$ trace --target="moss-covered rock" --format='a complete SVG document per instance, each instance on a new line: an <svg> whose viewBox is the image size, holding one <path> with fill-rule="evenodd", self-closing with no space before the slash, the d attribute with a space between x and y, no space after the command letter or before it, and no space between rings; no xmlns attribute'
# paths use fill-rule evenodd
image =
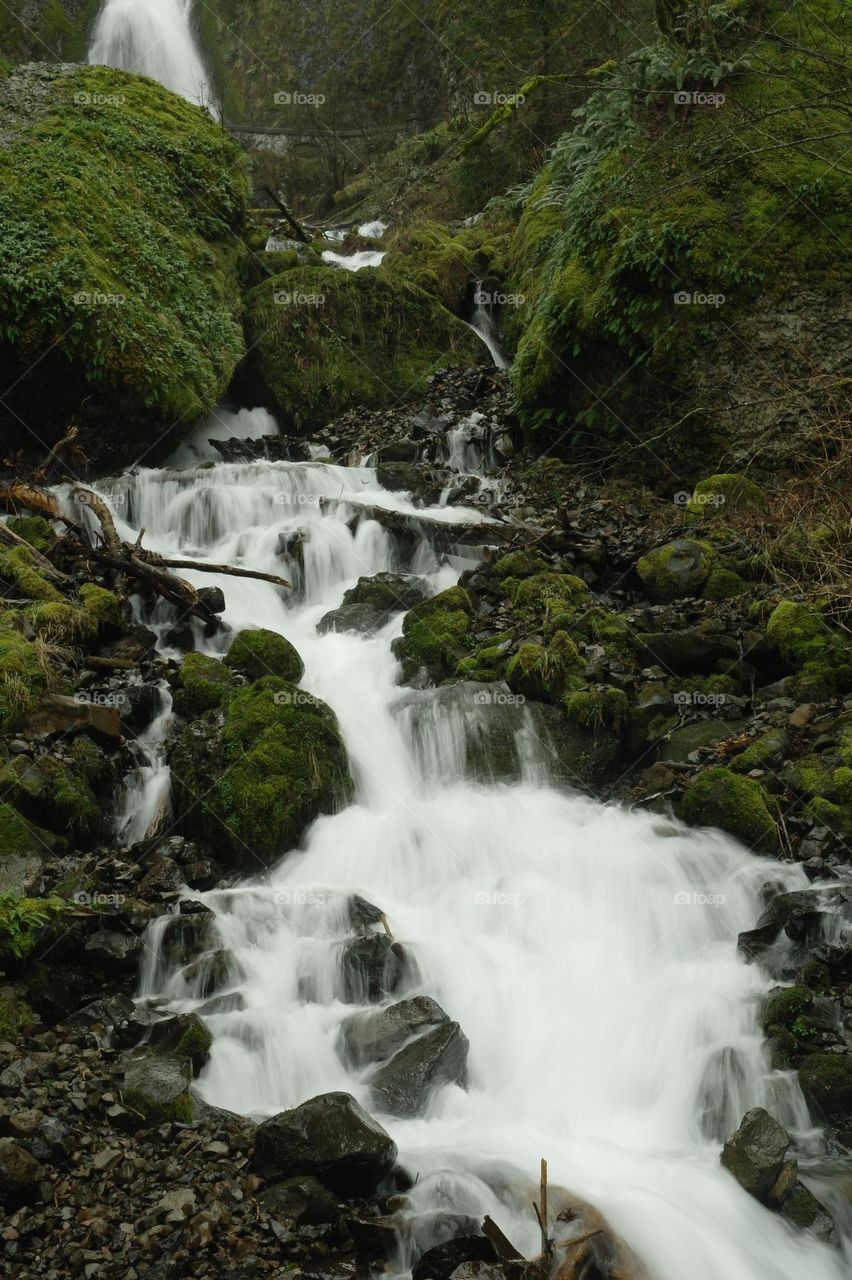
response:
<svg viewBox="0 0 852 1280"><path fill-rule="evenodd" d="M757 781L735 774L727 767L713 767L700 773L690 781L681 801L680 815L689 825L719 827L746 845L764 852L775 852L779 846L779 835L776 821L770 810L771 801L764 789Z"/></svg>
<svg viewBox="0 0 852 1280"><path fill-rule="evenodd" d="M458 314L463 311L470 292L476 263L476 256L461 237L452 236L443 226L433 222L425 222L401 227L391 233L387 239L388 254L384 264L388 271L437 297L445 307Z"/></svg>
<svg viewBox="0 0 852 1280"><path fill-rule="evenodd" d="M13 757L0 771L0 788L31 823L36 821L58 835L68 834L75 842L89 845L106 832L106 821L103 808L96 797L85 774L72 762L46 754L35 761L23 755Z"/></svg>
<svg viewBox="0 0 852 1280"><path fill-rule="evenodd" d="M555 633L547 646L531 643L523 644L509 661L506 670L506 678L513 691L535 700L558 703L566 691L572 680L577 683L583 668L583 661L573 640L563 630Z"/></svg>
<svg viewBox="0 0 852 1280"><path fill-rule="evenodd" d="M512 598L513 609L520 619L539 626L549 625L551 633L562 628L559 624L561 619L573 620L578 602L588 606L591 602L587 584L574 575L548 571L536 573L525 578L514 587ZM508 577L504 582L505 587L513 580Z"/></svg>
<svg viewBox="0 0 852 1280"><path fill-rule="evenodd" d="M209 113L172 94L153 81L108 68L32 65L0 81L0 112L4 120L4 147L0 152L0 259L5 263L0 296L0 356L13 389L0 421L0 443L7 449L30 445L20 420L38 424L37 454L67 429L69 405L74 405L80 444L91 460L114 465L156 446L165 452L175 435L212 408L223 393L244 350L239 290L245 186L239 151Z"/></svg>
<svg viewBox="0 0 852 1280"><path fill-rule="evenodd" d="M252 681L271 675L295 684L301 679L304 673L304 663L294 646L281 634L263 629L253 629L240 632L233 640L223 661L228 668Z"/></svg>
<svg viewBox="0 0 852 1280"><path fill-rule="evenodd" d="M493 566L493 574L500 580L511 579L517 581L548 571L548 565L545 559L536 553L525 550L515 550L497 559Z"/></svg>
<svg viewBox="0 0 852 1280"><path fill-rule="evenodd" d="M174 710L185 719L194 719L202 716L205 712L224 705L234 686L233 672L218 659L192 651L184 659L181 670L180 685L174 696Z"/></svg>
<svg viewBox="0 0 852 1280"><path fill-rule="evenodd" d="M21 632L13 627L7 628L0 626L0 728L7 730L17 727L37 702L49 683L50 669L43 651L34 643L27 640Z"/></svg>
<svg viewBox="0 0 852 1280"><path fill-rule="evenodd" d="M464 588L455 586L417 605L407 613L403 622L403 635L393 642L393 652L401 663L403 683L411 683L416 680L436 682L451 675L474 644L470 631L470 625L474 610L470 596Z"/></svg>
<svg viewBox="0 0 852 1280"><path fill-rule="evenodd" d="M170 1123L191 1124L194 1114L194 1104L190 1089L192 1074L190 1060L186 1058L167 1055L146 1054L130 1061L125 1072L121 1093L122 1104L145 1125L154 1126Z"/></svg>
<svg viewBox="0 0 852 1280"><path fill-rule="evenodd" d="M710 476L696 484L686 509L689 516L695 518L726 518L731 514L741 512L756 514L765 512L768 505L766 496L761 487L744 475L733 473L721 473Z"/></svg>
<svg viewBox="0 0 852 1280"><path fill-rule="evenodd" d="M823 700L839 692L844 692L852 688L852 646L846 638L829 626L819 614L805 604L791 601L783 601L774 610L767 625L766 640L795 674L794 691L798 697Z"/></svg>
<svg viewBox="0 0 852 1280"><path fill-rule="evenodd" d="M787 734L783 729L777 728L769 730L755 738L746 748L731 760L730 767L734 772L746 774L755 769L775 769L782 763L788 744Z"/></svg>
<svg viewBox="0 0 852 1280"><path fill-rule="evenodd" d="M575 691L567 696L564 703L566 713L570 721L582 728L593 730L611 730L619 734L627 718L629 703L626 693L622 690L611 686L601 686Z"/></svg>
<svg viewBox="0 0 852 1280"><path fill-rule="evenodd" d="M825 1123L847 1128L852 1122L852 1059L847 1055L840 1055L816 1053L808 1056L799 1071L799 1082L806 1100L817 1117Z"/></svg>
<svg viewBox="0 0 852 1280"><path fill-rule="evenodd" d="M264 282L249 293L247 304L252 371L268 398L286 422L304 428L317 425L354 406L381 406L425 386L425 377L439 365L477 363L482 359L481 345L475 335L431 294L373 268L355 273L331 267L300 268Z"/></svg>
<svg viewBox="0 0 852 1280"><path fill-rule="evenodd" d="M322 813L329 813L349 799L352 787L345 750L334 714L324 703L278 677L265 676L250 687L234 690L224 711L213 710L186 727L170 756L177 811L182 814L181 827L189 835L206 839L224 858L247 867L270 863L297 847L307 826Z"/></svg>
<svg viewBox="0 0 852 1280"><path fill-rule="evenodd" d="M711 544L691 539L679 539L646 554L637 562L637 571L651 599L660 603L667 603L683 597L700 595L715 565L716 558Z"/></svg>

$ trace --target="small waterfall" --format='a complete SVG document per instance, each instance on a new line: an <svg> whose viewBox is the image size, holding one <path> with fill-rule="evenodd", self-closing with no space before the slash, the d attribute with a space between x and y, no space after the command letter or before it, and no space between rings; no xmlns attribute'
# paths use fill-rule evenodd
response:
<svg viewBox="0 0 852 1280"><path fill-rule="evenodd" d="M171 817L171 783L170 770L165 759L165 744L172 718L172 696L168 685L164 680L159 687L159 707L150 725L138 738L133 746L138 761L136 769L127 777L118 810L116 829L121 847L128 848L141 841L158 835L165 827Z"/></svg>
<svg viewBox="0 0 852 1280"><path fill-rule="evenodd" d="M482 282L478 282L474 296L474 312L468 326L473 330L486 346L496 367L501 370L509 367L500 347L498 329L494 316L493 304L488 293L483 290Z"/></svg>
<svg viewBox="0 0 852 1280"><path fill-rule="evenodd" d="M106 0L95 27L88 56L89 63L114 67L152 78L184 98L211 109L214 105L211 87L191 26L191 0Z"/></svg>

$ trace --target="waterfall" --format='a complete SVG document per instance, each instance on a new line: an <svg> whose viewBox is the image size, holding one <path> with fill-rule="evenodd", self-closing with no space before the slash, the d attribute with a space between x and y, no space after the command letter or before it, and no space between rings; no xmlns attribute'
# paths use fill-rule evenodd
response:
<svg viewBox="0 0 852 1280"><path fill-rule="evenodd" d="M206 107L213 107L212 91L191 26L191 0L106 0L95 26L88 57L88 63L115 67L156 80L175 93Z"/></svg>
<svg viewBox="0 0 852 1280"><path fill-rule="evenodd" d="M289 595L266 583L204 575L203 582L224 589L230 627L265 626L287 635L305 660L304 687L334 707L346 742L357 793L349 808L316 821L302 844L266 874L226 889L193 895L213 909L219 944L234 955L230 997L203 1011L215 1039L199 1090L214 1105L262 1118L328 1090L345 1089L376 1114L366 1067L348 1064L338 1051L342 1023L362 1006L342 986L341 949L350 933L347 905L354 893L379 906L411 960L396 999L423 993L437 1000L470 1040L469 1088L446 1084L417 1119L377 1115L398 1143L401 1163L417 1181L409 1200L412 1239L422 1249L446 1205L471 1216L494 1215L515 1244L533 1255L539 1236L527 1203L512 1191L548 1157L551 1178L601 1209L658 1280L841 1280L840 1256L761 1207L719 1164L720 1144L750 1106L766 1105L803 1145L820 1145L793 1073L772 1071L757 1019L771 980L737 955L736 936L758 918L767 879L793 891L809 884L801 867L756 856L722 834L695 830L646 812L630 813L549 784L548 745L531 709L499 685L416 691L402 689L390 642L402 627L400 614L372 637L316 630L320 619L362 575L401 568L421 574L428 591L441 591L473 563L465 546L436 551L427 530L459 520L476 520L476 512L459 508L414 509L407 496L380 489L374 470L309 463L255 462L136 472L103 485L123 538L144 525L147 546L291 575L300 588ZM144 991L180 1011L202 1005L198 982L167 963L161 921L151 930ZM403 545L383 520L383 512L420 517L421 542ZM450 446L457 463L471 465L461 437ZM211 653L225 642L198 638Z"/></svg>

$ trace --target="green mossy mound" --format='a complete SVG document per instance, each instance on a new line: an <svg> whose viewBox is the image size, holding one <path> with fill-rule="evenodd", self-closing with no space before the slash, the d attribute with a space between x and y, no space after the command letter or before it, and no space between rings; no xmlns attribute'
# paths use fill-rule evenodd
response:
<svg viewBox="0 0 852 1280"><path fill-rule="evenodd" d="M713 767L702 772L691 780L681 800L680 815L689 825L719 827L747 846L763 852L776 852L779 846L779 835L776 822L770 811L771 800L758 782L734 773L726 767Z"/></svg>
<svg viewBox="0 0 852 1280"><path fill-rule="evenodd" d="M106 834L107 824L104 812L83 769L73 762L45 754L35 761L26 756L16 756L0 770L0 789L31 823L37 822L58 835L68 835L70 840L87 846Z"/></svg>
<svg viewBox="0 0 852 1280"><path fill-rule="evenodd" d="M0 356L14 390L9 401L10 417L0 416L0 439L5 447L44 449L67 425L69 406L74 406L82 446L90 458L112 466L173 442L174 436L212 408L223 393L244 350L238 280L245 251L241 239L246 189L239 151L208 113L146 79L103 67L50 67L38 64L0 82L0 105L7 146L0 150ZM21 418L39 438L22 435Z"/></svg>
<svg viewBox="0 0 852 1280"><path fill-rule="evenodd" d="M716 564L715 552L709 543L688 539L679 539L647 553L637 562L637 572L652 600L659 603L667 603L683 597L700 595Z"/></svg>
<svg viewBox="0 0 852 1280"><path fill-rule="evenodd" d="M558 703L571 683L578 683L584 665L575 643L565 632L560 631L555 633L548 646L531 643L523 644L509 662L506 669L506 678L513 691L531 699Z"/></svg>
<svg viewBox="0 0 852 1280"><path fill-rule="evenodd" d="M174 708L176 713L187 719L196 719L207 711L223 706L234 687L233 672L220 661L212 657L192 651L185 657L181 668L180 685L174 696Z"/></svg>
<svg viewBox="0 0 852 1280"><path fill-rule="evenodd" d="M380 406L425 387L425 377L439 366L480 363L484 349L474 334L433 296L376 268L351 272L332 267L296 269L264 282L249 293L247 303L251 370L284 421L302 428L322 424L337 414L357 406Z"/></svg>
<svg viewBox="0 0 852 1280"><path fill-rule="evenodd" d="M350 797L352 788L346 754L334 713L324 703L282 679L267 675L250 687L234 690L223 711L210 711L186 728L172 751L171 763L177 810L181 813L184 832L206 839L224 857L247 868L271 863L298 845L307 826L320 814L332 812Z"/></svg>
<svg viewBox="0 0 852 1280"><path fill-rule="evenodd" d="M43 553L54 539L55 535L49 522L41 516L31 516L10 519L7 523L9 529L24 539L37 550Z"/></svg>
<svg viewBox="0 0 852 1280"><path fill-rule="evenodd" d="M294 646L281 634L264 629L254 629L240 632L233 641L223 661L228 668L252 682L270 675L275 676L294 684L299 682L304 674L304 663Z"/></svg>
<svg viewBox="0 0 852 1280"><path fill-rule="evenodd" d="M726 518L731 514L740 512L758 514L766 511L768 505L766 495L761 487L744 475L733 473L721 473L710 476L696 484L686 509L691 518Z"/></svg>
<svg viewBox="0 0 852 1280"><path fill-rule="evenodd" d="M470 596L462 587L455 586L417 605L406 614L403 623L403 635L393 642L393 652L401 663L403 683L411 683L415 680L437 682L453 674L462 660L469 655L467 651L475 646L469 629L474 610Z"/></svg>
<svg viewBox="0 0 852 1280"><path fill-rule="evenodd" d="M800 698L820 701L852 689L852 646L846 638L827 624L819 614L805 604L784 600L774 610L767 625L766 640L795 674L791 682L793 692Z"/></svg>
<svg viewBox="0 0 852 1280"><path fill-rule="evenodd" d="M455 237L437 223L428 222L401 228L390 233L387 240L388 255L383 264L390 273L415 285L438 298L445 307L456 314L463 310L471 290L471 285L476 266L476 255L466 246L462 237Z"/></svg>
<svg viewBox="0 0 852 1280"><path fill-rule="evenodd" d="M565 709L569 720L581 728L596 732L600 730L609 730L619 733L626 721L629 707L628 697L624 691L610 686L603 686L596 688L579 690L569 695L565 700Z"/></svg>

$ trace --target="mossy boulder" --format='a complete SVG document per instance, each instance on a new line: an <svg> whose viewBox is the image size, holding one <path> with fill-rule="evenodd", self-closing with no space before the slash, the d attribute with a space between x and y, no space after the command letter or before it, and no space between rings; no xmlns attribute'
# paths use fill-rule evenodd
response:
<svg viewBox="0 0 852 1280"><path fill-rule="evenodd" d="M746 476L735 473L719 473L711 476L697 483L686 508L688 515L693 518L726 518L734 513L760 514L766 511L768 505L766 495L760 486Z"/></svg>
<svg viewBox="0 0 852 1280"><path fill-rule="evenodd" d="M573 617L574 609L578 602L591 603L587 584L581 579L574 575L549 571L537 573L526 577L514 587L512 598L513 609L521 618L543 624L547 619L566 611ZM558 621L553 621L554 628L558 630ZM507 579L505 585L512 579Z"/></svg>
<svg viewBox="0 0 852 1280"><path fill-rule="evenodd" d="M788 744L787 732L780 728L773 728L755 738L745 749L731 760L730 767L734 772L746 774L754 769L769 770L776 769L783 761Z"/></svg>
<svg viewBox="0 0 852 1280"><path fill-rule="evenodd" d="M300 268L263 282L248 294L247 311L251 374L284 421L303 429L318 425L351 408L395 403L403 395L425 387L425 378L439 365L478 363L482 359L481 343L466 325L424 290L373 269L351 272L331 267Z"/></svg>
<svg viewBox="0 0 852 1280"><path fill-rule="evenodd" d="M125 1071L121 1092L122 1103L144 1126L157 1126L169 1123L191 1124L194 1116L194 1104L190 1089L192 1071L189 1058L152 1054L132 1058Z"/></svg>
<svg viewBox="0 0 852 1280"><path fill-rule="evenodd" d="M224 659L226 667L252 681L271 675L295 684L304 676L304 663L294 646L281 634L263 629L253 629L240 632L232 642Z"/></svg>
<svg viewBox="0 0 852 1280"><path fill-rule="evenodd" d="M335 716L327 705L279 677L265 676L251 686L233 691L224 710L212 710L185 728L172 753L171 763L176 805L185 834L208 840L224 859L250 868L271 863L298 845L307 826L322 813L330 813L350 798L352 789L346 754Z"/></svg>
<svg viewBox="0 0 852 1280"><path fill-rule="evenodd" d="M192 651L184 658L180 678L180 686L174 694L174 708L176 713L187 719L194 719L202 716L205 712L224 705L235 685L232 670L218 659Z"/></svg>
<svg viewBox="0 0 852 1280"><path fill-rule="evenodd" d="M558 703L572 680L577 684L583 668L583 661L573 640L564 631L558 631L547 646L531 643L523 644L509 661L506 670L506 679L514 692L536 700Z"/></svg>
<svg viewBox="0 0 852 1280"><path fill-rule="evenodd" d="M0 296L0 357L12 390L0 419L0 443L6 449L32 448L39 455L67 429L69 403L74 405L80 444L91 461L112 467L155 448L165 453L178 435L213 407L227 387L245 348L241 322L240 271L245 250L241 238L246 189L240 151L209 114L150 80L108 67L31 65L0 81L0 113L4 120L4 145L0 153L0 259L5 264ZM21 433L21 421L38 424L38 440Z"/></svg>
<svg viewBox="0 0 852 1280"><path fill-rule="evenodd" d="M652 600L658 603L667 603L686 596L699 596L714 567L716 558L712 546L708 543L690 539L679 539L646 554L637 562L637 572Z"/></svg>
<svg viewBox="0 0 852 1280"><path fill-rule="evenodd" d="M403 683L436 682L453 674L459 663L473 646L470 627L474 609L472 600L464 588L455 586L417 605L407 613L403 622L403 633L393 644L393 652L401 663Z"/></svg>
<svg viewBox="0 0 852 1280"><path fill-rule="evenodd" d="M461 237L452 236L442 225L430 222L401 226L387 237L388 254L384 263L385 269L399 278L406 280L438 298L445 307L456 313L462 312L471 291L476 256Z"/></svg>
<svg viewBox="0 0 852 1280"><path fill-rule="evenodd" d="M0 771L0 786L4 793L31 822L37 822L59 835L67 835L75 842L86 847L107 833L107 823L103 806L96 796L85 772L72 761L45 754L35 761L24 755L15 756Z"/></svg>
<svg viewBox="0 0 852 1280"><path fill-rule="evenodd" d="M540 556L532 552L524 550L516 550L508 553L497 560L493 566L493 573L501 582L506 579L520 580L548 571L547 561Z"/></svg>
<svg viewBox="0 0 852 1280"><path fill-rule="evenodd" d="M600 686L594 688L582 689L569 694L564 701L565 710L569 721L583 729L595 732L605 730L620 733L628 715L629 705L627 695L623 690L609 686Z"/></svg>
<svg viewBox="0 0 852 1280"><path fill-rule="evenodd" d="M788 1069L799 1064L805 1055L813 1051L827 1025L826 1019L820 1010L813 992L808 987L793 986L774 992L767 1001L763 1012L762 1021L764 1032L770 1044L773 1066L779 1069Z"/></svg>
<svg viewBox="0 0 852 1280"><path fill-rule="evenodd" d="M852 644L842 635L829 626L819 614L805 604L792 601L783 601L775 609L769 619L766 632L766 643L777 652L795 676L792 683L796 696L820 701L852 688Z"/></svg>
<svg viewBox="0 0 852 1280"><path fill-rule="evenodd" d="M817 1117L825 1123L844 1128L852 1125L852 1056L815 1053L808 1056L799 1070L799 1082L806 1100Z"/></svg>
<svg viewBox="0 0 852 1280"><path fill-rule="evenodd" d="M680 815L689 825L719 827L749 847L765 852L775 852L779 846L779 835L776 821L771 811L772 801L762 786L755 780L738 775L724 766L706 769L691 780L681 800Z"/></svg>

